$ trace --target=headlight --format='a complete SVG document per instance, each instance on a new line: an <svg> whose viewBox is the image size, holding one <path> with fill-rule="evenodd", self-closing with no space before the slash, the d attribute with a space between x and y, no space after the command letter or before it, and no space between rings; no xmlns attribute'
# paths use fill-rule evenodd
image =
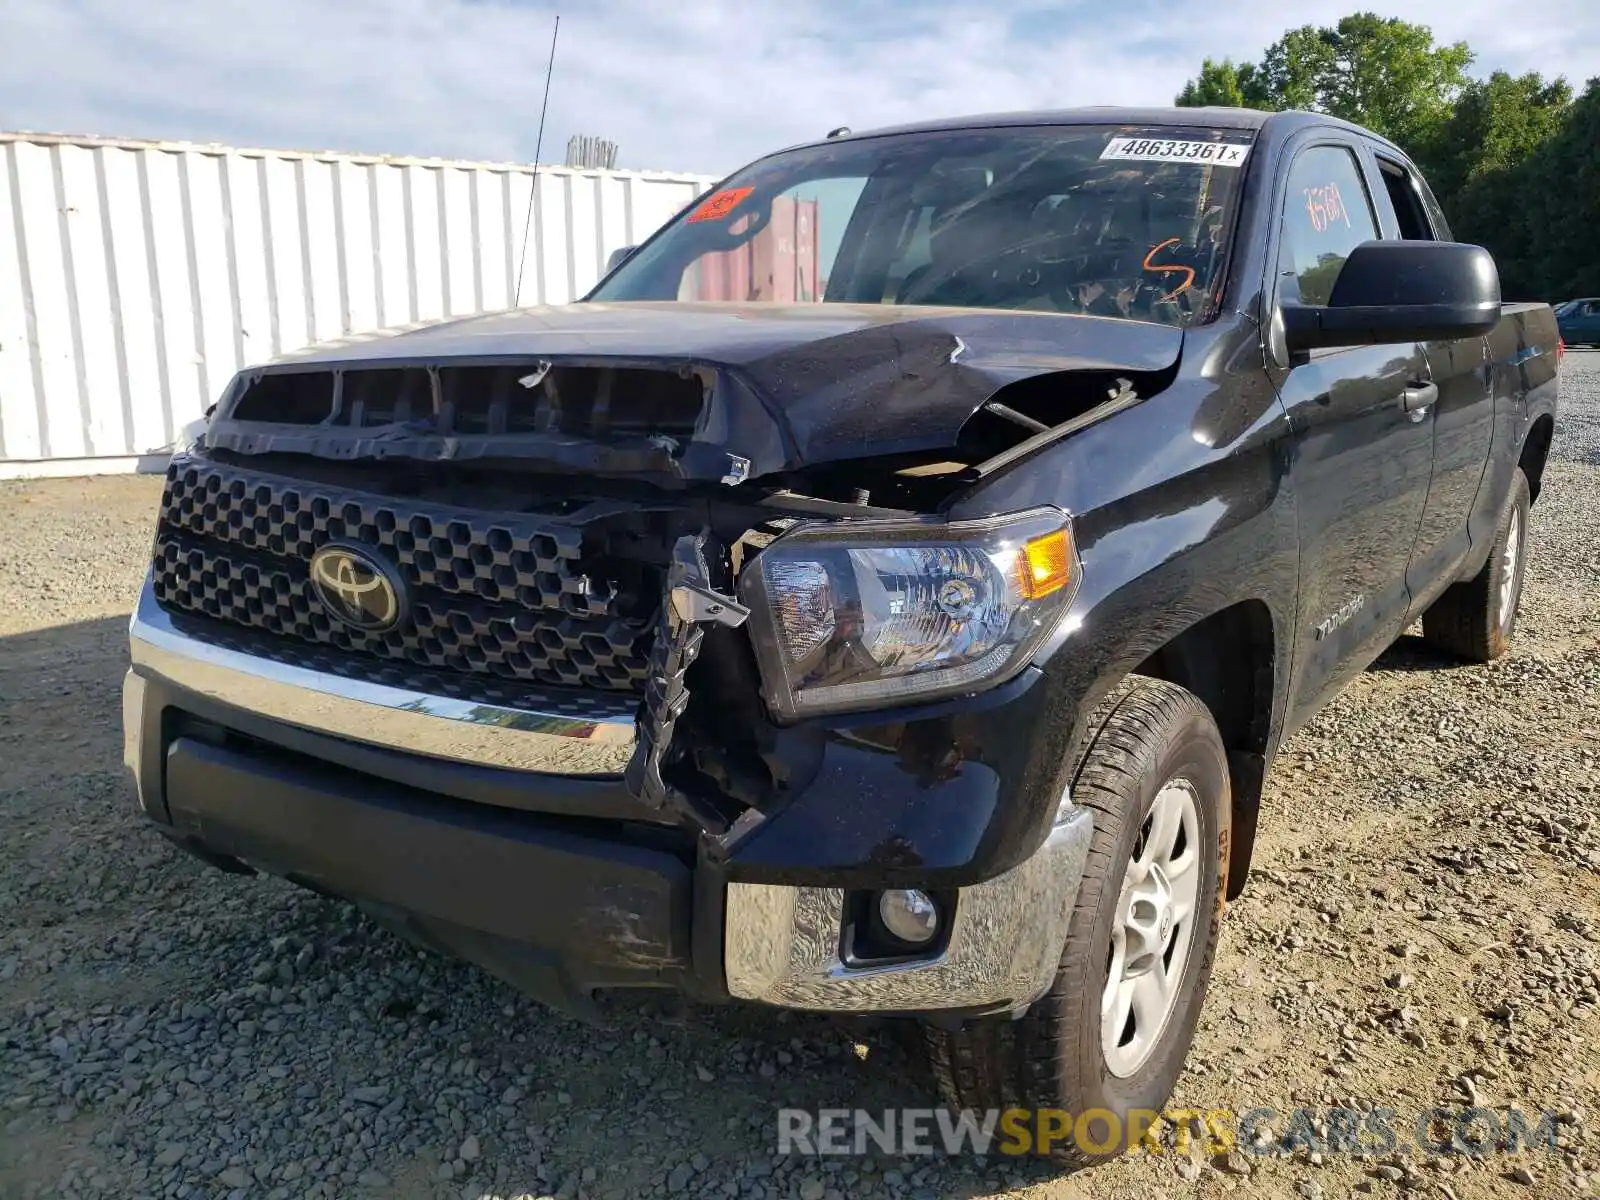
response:
<svg viewBox="0 0 1600 1200"><path fill-rule="evenodd" d="M1068 516L1054 508L1040 508L1002 517L964 522L873 521L801 524L767 547L741 574L740 594L758 617L750 623L768 704L781 720L977 691L1002 682L1021 670L1067 609L1079 583L1079 563Z"/></svg>

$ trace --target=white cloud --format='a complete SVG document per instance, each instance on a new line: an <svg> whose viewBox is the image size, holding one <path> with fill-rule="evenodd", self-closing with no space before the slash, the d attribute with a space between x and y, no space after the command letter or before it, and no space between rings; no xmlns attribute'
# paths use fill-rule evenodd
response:
<svg viewBox="0 0 1600 1200"><path fill-rule="evenodd" d="M839 123L859 128L971 112L1103 103L1166 103L1205 56L1254 57L1289 24L1334 19L1328 10L1293 16L1267 0L1200 6L1168 0L1064 5L1022 0L837 3L824 0L585 0L564 12L543 157L559 161L570 133L594 133L620 142L624 166L720 172L777 145L813 138ZM491 159L530 159L533 153L554 5L491 0L7 0L0 7L0 128ZM1417 0L1382 10L1430 25L1440 40L1465 39L1479 52L1478 72L1500 67L1567 75L1576 87L1600 71L1600 7L1591 0L1530 0L1508 25L1504 0Z"/></svg>

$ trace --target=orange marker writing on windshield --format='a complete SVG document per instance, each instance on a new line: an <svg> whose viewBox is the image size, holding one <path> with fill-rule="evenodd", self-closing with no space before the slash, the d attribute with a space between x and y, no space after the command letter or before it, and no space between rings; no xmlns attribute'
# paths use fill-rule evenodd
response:
<svg viewBox="0 0 1600 1200"><path fill-rule="evenodd" d="M1160 251L1167 247L1181 243L1181 237L1172 237L1151 248L1146 255L1142 264L1144 270L1164 274L1183 272L1186 276L1185 282L1159 299L1163 301L1171 300L1194 284L1196 276L1195 270L1188 266L1179 264L1157 265L1150 261Z"/></svg>

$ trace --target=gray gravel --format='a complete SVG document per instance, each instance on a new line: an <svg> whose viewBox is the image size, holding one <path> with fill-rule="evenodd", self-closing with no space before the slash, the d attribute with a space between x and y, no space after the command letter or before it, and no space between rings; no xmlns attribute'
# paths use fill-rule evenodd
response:
<svg viewBox="0 0 1600 1200"><path fill-rule="evenodd" d="M1557 431L1559 456L1568 461L1600 466L1600 376L1600 349L1568 350L1564 365L1563 400Z"/></svg>
<svg viewBox="0 0 1600 1200"><path fill-rule="evenodd" d="M1410 1188L1459 1197L1576 1195L1597 1169L1588 1124L1600 1075L1595 1036L1600 938L1600 778L1595 737L1600 721L1600 353L1572 352L1515 654L1487 668L1452 667L1407 638L1286 747L1266 796L1259 872L1247 896L1231 908L1198 1041L1175 1101L1204 1107L1378 1102L1405 1111L1477 1101L1563 1111L1561 1152L1488 1163L1233 1155L1213 1163L1174 1156L1115 1163L1067 1183L1018 1164L912 1159L786 1160L774 1156L776 1108L933 1103L919 1060L894 1029L740 1010L627 1009L601 1031L549 1014L478 971L411 948L340 905L272 880L225 877L177 853L136 820L119 765L118 698L126 613L142 569L159 482L148 478L0 486L8 533L0 543L0 913L0 1197L804 1197L1216 1195L1235 1187L1270 1195L1327 1197Z"/></svg>

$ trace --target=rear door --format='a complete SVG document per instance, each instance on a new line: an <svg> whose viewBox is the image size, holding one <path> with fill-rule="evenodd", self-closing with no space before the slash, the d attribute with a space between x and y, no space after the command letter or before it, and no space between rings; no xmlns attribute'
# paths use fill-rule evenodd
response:
<svg viewBox="0 0 1600 1200"><path fill-rule="evenodd" d="M1495 417L1486 338L1431 341L1422 345L1435 395L1426 423L1431 426L1433 441L1432 467L1425 505L1407 573L1411 617L1418 615L1455 579L1471 548L1469 520L1491 450ZM1385 239L1446 240L1450 234L1413 167L1385 147L1370 146L1369 173Z"/></svg>
<svg viewBox="0 0 1600 1200"><path fill-rule="evenodd" d="M1290 477L1300 531L1301 583L1290 701L1290 727L1296 727L1398 636L1405 624L1409 602L1406 573L1426 500L1433 452L1431 412L1407 411L1407 396L1420 397L1431 382L1422 346L1414 343L1322 349L1290 356L1283 350L1276 307L1285 301L1325 304L1345 259L1356 244L1379 237L1379 222L1357 143L1339 130L1313 130L1296 138L1288 168L1276 190L1279 219L1268 298L1268 367L1290 417L1295 448Z"/></svg>

